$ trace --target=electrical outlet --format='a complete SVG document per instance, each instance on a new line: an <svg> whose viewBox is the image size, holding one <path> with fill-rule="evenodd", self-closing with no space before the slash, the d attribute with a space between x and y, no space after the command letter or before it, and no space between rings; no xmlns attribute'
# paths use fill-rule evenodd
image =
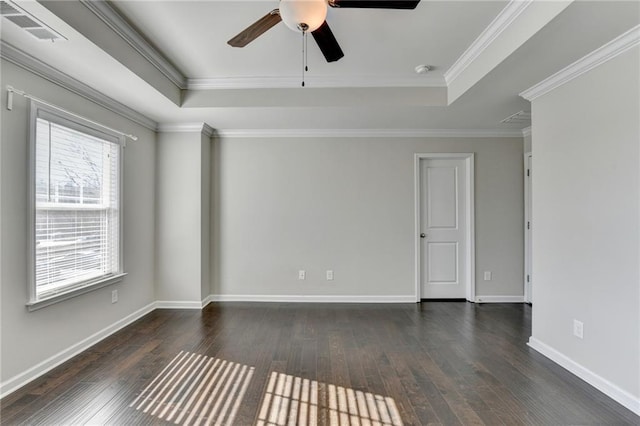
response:
<svg viewBox="0 0 640 426"><path fill-rule="evenodd" d="M326 280L330 281L333 280L334 280L334 274L333 270L327 270L326 273Z"/></svg>
<svg viewBox="0 0 640 426"><path fill-rule="evenodd" d="M305 280L306 278L306 274L305 270L299 270L298 273L298 279L301 280Z"/></svg>
<svg viewBox="0 0 640 426"><path fill-rule="evenodd" d="M484 280L486 281L490 281L492 278L492 272L490 271L484 271Z"/></svg>
<svg viewBox="0 0 640 426"><path fill-rule="evenodd" d="M118 290L116 289L117 290L112 290L111 295L111 303L117 303L118 301Z"/></svg>
<svg viewBox="0 0 640 426"><path fill-rule="evenodd" d="M577 338L583 339L583 330L584 326L583 322L582 322L575 319L573 321L573 332L574 336L579 337Z"/></svg>

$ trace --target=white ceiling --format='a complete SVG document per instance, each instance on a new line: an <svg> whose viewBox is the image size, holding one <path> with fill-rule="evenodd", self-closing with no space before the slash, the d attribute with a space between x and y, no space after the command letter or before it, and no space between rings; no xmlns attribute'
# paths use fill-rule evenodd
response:
<svg viewBox="0 0 640 426"><path fill-rule="evenodd" d="M336 63L327 63L310 37L309 52L310 80L315 76L373 76L385 78L415 77L415 65L426 64L435 67L434 74L440 77L455 61L507 3L507 1L422 1L415 10L328 9L327 21L346 55ZM118 1L113 4L186 75L191 78L285 76L299 78L301 69L301 36L280 23L244 48L234 48L226 44L228 40L259 18L278 6L277 0L251 1L164 1L151 4L147 1Z"/></svg>
<svg viewBox="0 0 640 426"><path fill-rule="evenodd" d="M276 6L276 1L115 1L115 8L192 83L198 81L213 82L218 85L230 84L234 89L186 90L182 108L170 100L156 83L139 71L142 57L128 63L101 41L104 30L86 20L86 6L74 0L69 0L69 12L55 14L35 1L20 2L22 6L67 37L69 41L56 43L38 42L11 23L2 21L2 40L14 46L161 123L205 122L221 131L237 129L474 129L497 130L521 129L527 125L499 123L502 119L530 106L517 94L640 23L640 3L633 1L576 1L536 30L504 58L477 75L463 95L447 106L444 74L506 6L506 1L422 1L415 10L381 10L331 9L327 19L346 56L337 62L327 64L310 37L308 87L298 88L301 62L300 37L281 23L244 48L231 48L225 41ZM434 71L424 76L415 74L413 70L418 63L434 66ZM203 99L197 105L189 99ZM376 86L368 89L353 86ZM531 30L523 25L521 31Z"/></svg>

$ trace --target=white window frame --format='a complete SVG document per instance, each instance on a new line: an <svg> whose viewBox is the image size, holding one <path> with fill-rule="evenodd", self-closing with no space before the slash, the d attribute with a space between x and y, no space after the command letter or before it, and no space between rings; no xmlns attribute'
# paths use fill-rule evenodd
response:
<svg viewBox="0 0 640 426"><path fill-rule="evenodd" d="M26 305L30 312L98 289L122 281L125 274L124 269L123 244L123 160L125 141L124 136L106 129L91 122L34 100L30 98L29 109L29 247L29 300ZM118 183L118 235L118 247L119 269L116 273L79 283L65 291L43 297L38 297L36 287L35 265L36 261L36 237L35 233L36 217L36 125L38 117L77 131L110 141L118 145L119 152L117 165Z"/></svg>

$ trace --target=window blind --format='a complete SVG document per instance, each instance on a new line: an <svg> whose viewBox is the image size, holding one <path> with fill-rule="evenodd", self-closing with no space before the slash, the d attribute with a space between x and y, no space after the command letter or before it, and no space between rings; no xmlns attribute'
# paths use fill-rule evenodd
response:
<svg viewBox="0 0 640 426"><path fill-rule="evenodd" d="M119 191L119 144L42 118L37 118L35 132L35 276L36 298L42 298L84 286L120 272Z"/></svg>

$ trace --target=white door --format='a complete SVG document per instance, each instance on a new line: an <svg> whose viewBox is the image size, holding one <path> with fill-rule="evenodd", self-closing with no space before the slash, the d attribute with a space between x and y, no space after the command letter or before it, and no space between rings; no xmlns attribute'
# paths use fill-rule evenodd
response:
<svg viewBox="0 0 640 426"><path fill-rule="evenodd" d="M533 298L532 291L533 276L531 272L532 268L532 240L531 236L532 228L532 221L531 217L532 205L532 189L531 185L532 173L532 157L530 153L526 153L525 157L525 232L525 278L524 276L525 285L524 294L526 303L532 303Z"/></svg>
<svg viewBox="0 0 640 426"><path fill-rule="evenodd" d="M465 159L422 159L420 164L421 194L421 275L421 299L443 298L447 299L458 298L466 298L468 277L467 264L467 221L468 207L466 201L467 181Z"/></svg>

